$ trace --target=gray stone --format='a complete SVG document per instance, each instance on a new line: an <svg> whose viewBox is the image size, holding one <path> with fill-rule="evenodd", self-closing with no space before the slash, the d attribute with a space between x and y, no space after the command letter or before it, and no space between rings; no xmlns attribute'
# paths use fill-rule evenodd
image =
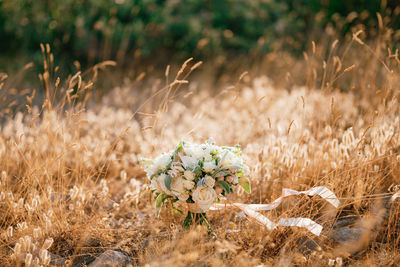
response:
<svg viewBox="0 0 400 267"><path fill-rule="evenodd" d="M360 228L352 228L346 227L335 231L328 236L331 239L336 242L340 243L357 241L360 238L364 231L364 229Z"/></svg>
<svg viewBox="0 0 400 267"><path fill-rule="evenodd" d="M357 217L351 217L347 218L344 218L339 220L334 224L333 228L335 229L347 227L354 225L356 223Z"/></svg>
<svg viewBox="0 0 400 267"><path fill-rule="evenodd" d="M66 265L70 263L70 261L58 255L51 253L49 253L51 259L50 261L50 265L57 266L62 266Z"/></svg>
<svg viewBox="0 0 400 267"><path fill-rule="evenodd" d="M298 251L303 254L305 255L309 255L314 251L322 250L320 245L316 240L308 238L309 237L305 237L303 238L299 238L297 241Z"/></svg>
<svg viewBox="0 0 400 267"><path fill-rule="evenodd" d="M124 254L118 251L108 250L107 250L98 257L97 256L96 260L89 264L88 267L118 267L131 266L132 263L130 258Z"/></svg>

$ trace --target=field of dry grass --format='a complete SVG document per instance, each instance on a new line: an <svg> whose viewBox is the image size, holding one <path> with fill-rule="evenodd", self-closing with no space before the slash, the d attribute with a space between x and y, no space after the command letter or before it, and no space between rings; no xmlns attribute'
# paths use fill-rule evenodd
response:
<svg viewBox="0 0 400 267"><path fill-rule="evenodd" d="M352 44L341 50L334 44L328 49L313 45L303 61L293 64L293 70L281 69L283 73L294 70L306 81L306 86L291 86L285 89L276 87L269 78L244 76L232 87L210 90L190 81L189 73L199 66L191 61L184 65L179 73L166 73L166 86L156 83L154 87L139 91L127 84L111 91L99 101L90 100L92 74L111 62L93 68L89 80L79 73L64 82L57 81L50 54L46 58L45 71L41 78L47 92L42 100L31 101L32 91L27 95L23 110L12 116L6 114L16 107L12 103L2 107L3 123L0 128L0 266L32 266L62 263L74 266L88 264L106 249L119 251L130 257L133 265L148 266L290 266L394 265L400 262L399 245L400 215L399 200L389 199L400 187L400 150L399 61L397 53L388 51L384 40L368 46L355 35ZM171 150L180 140L203 142L212 136L218 145L241 145L245 159L251 170L252 195L239 190L229 200L245 203L270 203L281 195L282 188L305 190L315 186L326 186L340 198L340 208L335 209L318 197L298 196L289 198L277 209L263 214L275 222L281 217L309 217L325 227L318 238L301 228L279 228L271 232L247 217L241 216L237 210L209 211L208 216L214 232L208 235L206 226L197 226L188 230L181 227L185 215L175 214L168 206L161 210L160 219L155 217L154 201L138 157L154 157L162 152ZM4 85L0 92L4 100L6 96Z"/></svg>

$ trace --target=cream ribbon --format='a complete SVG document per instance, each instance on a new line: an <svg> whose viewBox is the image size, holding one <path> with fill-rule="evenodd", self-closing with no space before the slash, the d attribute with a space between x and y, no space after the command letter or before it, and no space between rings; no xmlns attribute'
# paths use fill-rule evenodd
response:
<svg viewBox="0 0 400 267"><path fill-rule="evenodd" d="M305 191L298 191L284 188L282 191L282 196L277 199L269 204L254 204L232 203L217 203L212 206L209 210L221 210L227 208L236 207L243 211L245 214L254 219L261 224L267 227L268 230L272 230L279 226L291 227L293 226L305 228L312 233L317 236L319 236L323 228L321 225L308 218L281 218L278 223L274 223L266 217L257 211L266 211L274 209L280 205L284 198L295 195L306 194L310 196L318 195L324 199L336 208L338 208L340 202L333 192L324 186L318 186Z"/></svg>
<svg viewBox="0 0 400 267"><path fill-rule="evenodd" d="M390 200L391 203L393 203L396 199L400 197L400 191L399 191L394 194L392 196Z"/></svg>

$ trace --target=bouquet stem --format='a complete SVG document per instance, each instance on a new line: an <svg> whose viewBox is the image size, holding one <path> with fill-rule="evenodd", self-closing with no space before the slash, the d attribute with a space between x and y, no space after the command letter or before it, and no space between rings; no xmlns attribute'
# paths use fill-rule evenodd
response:
<svg viewBox="0 0 400 267"><path fill-rule="evenodd" d="M207 225L208 231L210 234L212 231L212 229L208 220L206 213L194 213L189 211L185 219L183 224L184 228L189 228L191 225L196 224L203 224L203 223Z"/></svg>

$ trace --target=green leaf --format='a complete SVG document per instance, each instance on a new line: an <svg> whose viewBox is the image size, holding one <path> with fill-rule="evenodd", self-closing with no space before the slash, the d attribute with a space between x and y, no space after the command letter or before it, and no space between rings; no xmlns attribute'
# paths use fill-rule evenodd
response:
<svg viewBox="0 0 400 267"><path fill-rule="evenodd" d="M167 189L170 190L171 190L171 181L172 183L171 177L170 175L166 175L168 176L164 179L164 183Z"/></svg>
<svg viewBox="0 0 400 267"><path fill-rule="evenodd" d="M170 197L171 196L169 196L165 194L162 193L158 195L156 199L156 209L159 209L166 199Z"/></svg>
<svg viewBox="0 0 400 267"><path fill-rule="evenodd" d="M180 214L184 214L183 211L179 210L180 209L173 208L174 212Z"/></svg>
<svg viewBox="0 0 400 267"><path fill-rule="evenodd" d="M236 172L236 175L240 178L245 174L241 171L238 172Z"/></svg>
<svg viewBox="0 0 400 267"><path fill-rule="evenodd" d="M180 141L175 150L175 153L179 152L183 147L184 145L184 141Z"/></svg>
<svg viewBox="0 0 400 267"><path fill-rule="evenodd" d="M159 212L162 205L165 201L166 199L172 197L162 193L158 195L156 199L156 217L160 216L159 215Z"/></svg>
<svg viewBox="0 0 400 267"><path fill-rule="evenodd" d="M247 193L251 193L251 185L249 179L245 178L241 178L240 180L239 178L239 184Z"/></svg>
<svg viewBox="0 0 400 267"><path fill-rule="evenodd" d="M170 162L166 167L166 168L168 171L171 167L174 160L175 160L176 156L181 149L183 149L184 141L180 141L176 148L175 149L171 157L171 161Z"/></svg>
<svg viewBox="0 0 400 267"><path fill-rule="evenodd" d="M230 192L234 192L233 191L230 187L228 183L225 181L218 181L217 183L222 187L227 194L232 193Z"/></svg>
<svg viewBox="0 0 400 267"><path fill-rule="evenodd" d="M202 170L200 166L196 166L194 170L193 171L196 177L202 176Z"/></svg>

